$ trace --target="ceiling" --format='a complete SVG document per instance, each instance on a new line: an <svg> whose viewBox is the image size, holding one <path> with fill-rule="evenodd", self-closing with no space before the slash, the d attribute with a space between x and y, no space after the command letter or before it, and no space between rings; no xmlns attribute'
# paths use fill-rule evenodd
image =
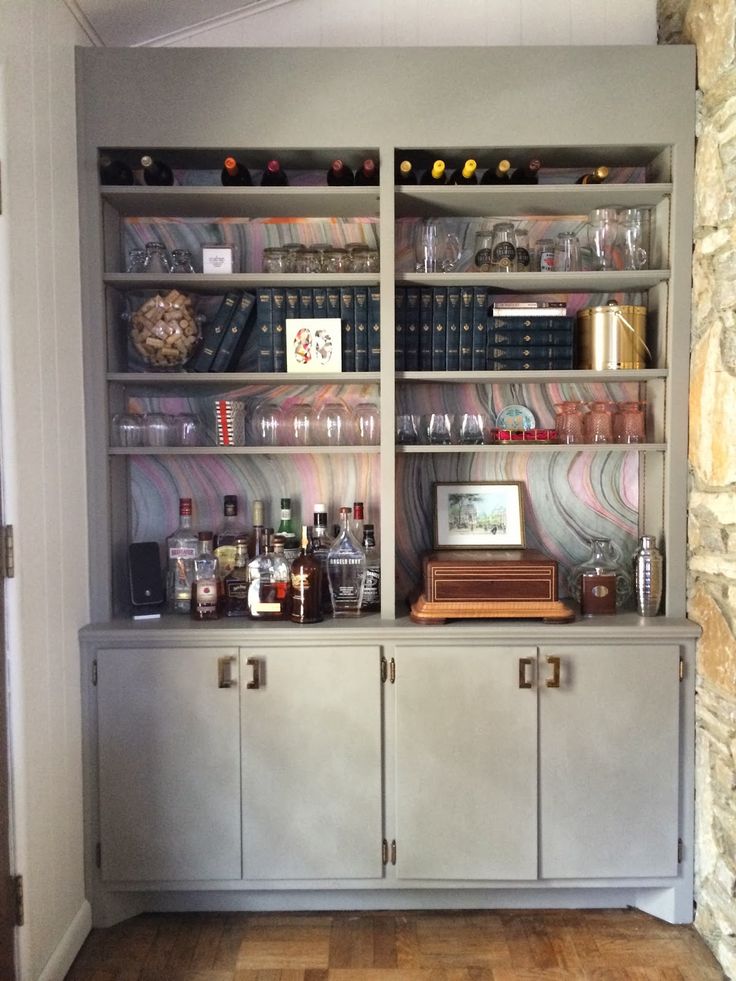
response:
<svg viewBox="0 0 736 981"><path fill-rule="evenodd" d="M249 0L239 3L235 0L63 0L77 19L93 43L102 46L134 46L171 43L210 28L286 3L291 0Z"/></svg>

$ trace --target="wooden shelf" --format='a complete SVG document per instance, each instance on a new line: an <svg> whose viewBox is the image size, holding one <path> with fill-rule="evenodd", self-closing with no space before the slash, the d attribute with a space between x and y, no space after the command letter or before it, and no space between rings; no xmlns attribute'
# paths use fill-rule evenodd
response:
<svg viewBox="0 0 736 981"><path fill-rule="evenodd" d="M183 289L211 293L222 293L232 289L247 289L254 290L260 287L286 286L297 287L346 286L370 286L379 284L378 273L347 274L279 274L251 273L216 275L212 274L148 274L106 273L103 278L105 285L119 289L156 290Z"/></svg>
<svg viewBox="0 0 736 981"><path fill-rule="evenodd" d="M136 447L109 447L108 452L110 456L214 456L293 455L379 455L380 445L340 446L320 446L314 445L298 446L217 446L173 447L148 446Z"/></svg>
<svg viewBox="0 0 736 981"><path fill-rule="evenodd" d="M614 443L604 444L556 444L525 442L511 442L500 444L468 445L459 444L439 445L414 444L412 445L396 445L396 453L400 455L423 454L490 454L519 452L579 454L584 452L607 453L624 453L628 452L647 453L663 453L668 449L665 443L618 444Z"/></svg>
<svg viewBox="0 0 736 981"><path fill-rule="evenodd" d="M547 384L589 382L605 383L610 382L645 382L656 379L665 379L669 371L665 368L597 371L582 369L559 370L475 371L405 371L396 374L396 381L402 382L494 384L504 384L510 382L524 381L536 384Z"/></svg>
<svg viewBox="0 0 736 981"><path fill-rule="evenodd" d="M570 292L603 293L634 291L643 291L670 279L670 270L615 271L611 272L585 271L577 272L484 273L470 270L464 272L442 273L396 273L396 284L412 284L420 286L486 286L496 290L516 293L523 292L547 293Z"/></svg>

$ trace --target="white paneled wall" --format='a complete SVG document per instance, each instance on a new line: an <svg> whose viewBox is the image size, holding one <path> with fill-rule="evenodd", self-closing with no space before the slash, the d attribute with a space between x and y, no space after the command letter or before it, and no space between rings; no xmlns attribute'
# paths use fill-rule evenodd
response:
<svg viewBox="0 0 736 981"><path fill-rule="evenodd" d="M576 45L657 44L656 0L473 0L339 0L293 0L287 4L276 4L253 14L219 18L208 28L182 32L154 43L182 46L411 46L455 45L464 46L525 45Z"/></svg>

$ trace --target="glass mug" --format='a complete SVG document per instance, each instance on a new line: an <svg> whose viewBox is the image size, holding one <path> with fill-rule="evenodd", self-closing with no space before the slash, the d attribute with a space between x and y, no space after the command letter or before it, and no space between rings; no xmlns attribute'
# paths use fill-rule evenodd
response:
<svg viewBox="0 0 736 981"><path fill-rule="evenodd" d="M621 210L618 215L621 231L621 237L623 266L624 270L637 270L646 269L648 265L649 212L645 209L630 208Z"/></svg>
<svg viewBox="0 0 736 981"><path fill-rule="evenodd" d="M442 231L435 220L424 220L418 224L415 234L415 271L422 273L449 272L456 268L461 256L461 248L459 240L456 235Z"/></svg>
<svg viewBox="0 0 736 981"><path fill-rule="evenodd" d="M588 239L593 253L595 270L607 271L614 269L614 248L619 232L618 219L618 212L613 208L599 208L591 212L588 218Z"/></svg>

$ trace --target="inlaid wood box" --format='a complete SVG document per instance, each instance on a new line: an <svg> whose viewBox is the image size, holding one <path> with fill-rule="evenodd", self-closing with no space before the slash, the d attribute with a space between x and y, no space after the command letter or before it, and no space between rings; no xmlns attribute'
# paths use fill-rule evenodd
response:
<svg viewBox="0 0 736 981"><path fill-rule="evenodd" d="M551 601L558 599L558 562L537 551L526 549L476 551L455 550L432 552L425 556L423 564L425 598L431 602L448 601L528 600Z"/></svg>

